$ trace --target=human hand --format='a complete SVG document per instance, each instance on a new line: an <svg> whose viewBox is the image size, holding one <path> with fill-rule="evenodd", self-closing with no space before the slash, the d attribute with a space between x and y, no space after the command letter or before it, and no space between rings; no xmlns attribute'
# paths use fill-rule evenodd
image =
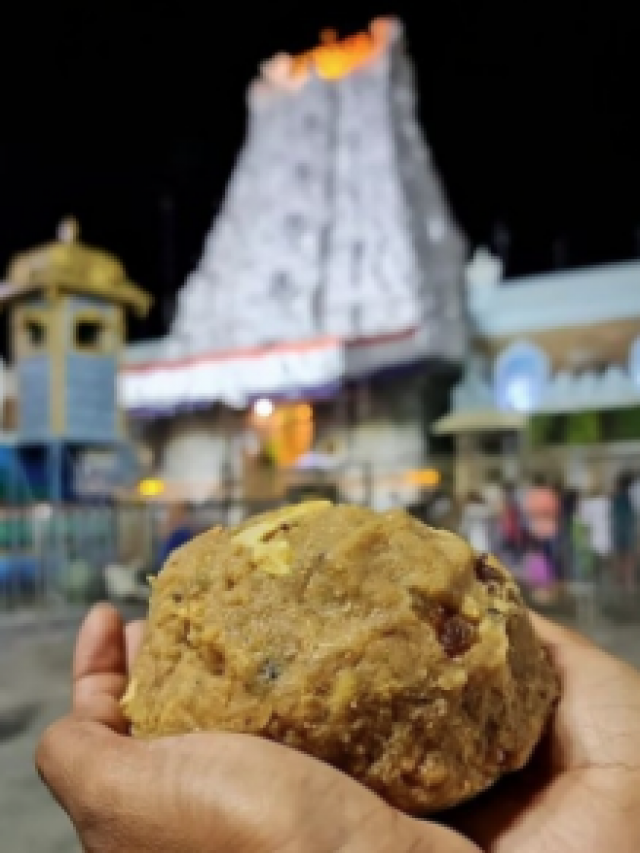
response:
<svg viewBox="0 0 640 853"><path fill-rule="evenodd" d="M269 742L232 734L192 735L143 743L123 736L127 728L117 703L125 687L127 667L139 646L140 626L128 626L126 644L122 624L113 610L99 607L89 618L80 635L76 657L73 715L47 731L38 752L38 765L45 780L74 821L89 853L164 851L246 853L361 851L472 853L480 848L443 828L400 815L352 780L312 759ZM551 651L563 682L563 694L552 729L527 770L506 778L488 794L444 817L492 853L578 853L599 853L607 845L618 853L640 849L640 676L578 636L534 616L538 632Z"/></svg>
<svg viewBox="0 0 640 853"><path fill-rule="evenodd" d="M258 738L220 733L190 735L146 741L129 739L119 703L126 686L128 670L140 644L141 624L124 627L115 610L101 605L91 612L79 634L74 665L73 714L49 728L38 747L37 766L46 784L74 822L86 853L313 853L478 853L478 848L448 828L411 819L392 809L367 789L331 767L292 750Z"/></svg>
<svg viewBox="0 0 640 853"><path fill-rule="evenodd" d="M605 850L628 853L640 850L640 675L629 666L601 651L584 638L532 613L537 633L550 652L562 682L561 698L552 726L527 768L515 775L505 777L487 793L444 816L448 824L461 830L484 850L493 853L599 853Z"/></svg>

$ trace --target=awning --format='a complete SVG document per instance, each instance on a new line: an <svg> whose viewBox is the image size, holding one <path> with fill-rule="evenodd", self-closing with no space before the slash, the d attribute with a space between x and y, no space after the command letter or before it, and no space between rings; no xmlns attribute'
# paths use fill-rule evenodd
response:
<svg viewBox="0 0 640 853"><path fill-rule="evenodd" d="M463 411L452 413L438 420L432 427L432 432L436 435L453 435L458 434L520 430L525 427L527 420L525 415L488 409L487 410Z"/></svg>

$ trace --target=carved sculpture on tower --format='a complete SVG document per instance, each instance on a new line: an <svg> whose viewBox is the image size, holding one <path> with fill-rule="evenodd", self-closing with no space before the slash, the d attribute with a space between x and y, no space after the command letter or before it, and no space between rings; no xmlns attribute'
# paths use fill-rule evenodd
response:
<svg viewBox="0 0 640 853"><path fill-rule="evenodd" d="M433 358L456 363L464 357L467 339L463 289L465 245L449 211L417 119L414 81L401 25L393 19L376 20L368 31L339 42L333 33L324 33L321 46L297 58L282 54L262 66L261 74L248 91L248 131L219 214L205 242L202 259L179 293L175 320L169 338L155 349L153 361L162 363L234 350L331 338L348 346L344 371L353 377L390 364ZM152 399L153 381L145 364L146 380L126 395L130 408L168 404L168 383L176 384L172 402L178 406L188 380L180 369L171 370L161 384L162 401ZM403 338L393 351L363 346L366 341L397 336ZM210 400L215 401L214 381L209 382Z"/></svg>

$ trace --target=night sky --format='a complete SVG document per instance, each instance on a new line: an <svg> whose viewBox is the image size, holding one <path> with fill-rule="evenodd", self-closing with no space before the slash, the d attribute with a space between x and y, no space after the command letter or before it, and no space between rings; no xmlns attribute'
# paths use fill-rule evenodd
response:
<svg viewBox="0 0 640 853"><path fill-rule="evenodd" d="M499 235L510 234L508 272L513 275L568 266L627 259L640 255L640 34L631 9L615 4L561 3L565 11L546 14L539 4L498 4L474 3L319 3L279 4L217 3L56 1L0 11L0 265L3 269L13 253L51 239L59 220L69 212L79 217L84 240L119 254L133 279L162 298L176 289L197 261L244 135L244 92L260 61L280 50L298 51L314 45L320 30L330 25L344 34L358 30L375 14L394 13L404 20L418 76L422 121L455 215L472 242L506 245ZM133 328L135 335L158 335L164 330L159 306L148 321Z"/></svg>

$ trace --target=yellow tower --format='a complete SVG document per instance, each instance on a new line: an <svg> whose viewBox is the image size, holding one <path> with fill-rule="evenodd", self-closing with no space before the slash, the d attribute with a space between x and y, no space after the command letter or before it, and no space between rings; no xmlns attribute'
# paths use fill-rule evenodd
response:
<svg viewBox="0 0 640 853"><path fill-rule="evenodd" d="M119 358L126 341L125 311L129 309L141 316L145 316L151 306L151 297L129 281L121 263L108 253L83 245L79 240L79 229L74 219L62 222L55 242L15 257L9 266L6 283L0 285L0 309L5 308L10 312L10 337L18 399L18 441L21 446L40 446L49 448L49 457L61 457L64 447L113 445L124 440L122 420L118 404L117 387Z"/></svg>

